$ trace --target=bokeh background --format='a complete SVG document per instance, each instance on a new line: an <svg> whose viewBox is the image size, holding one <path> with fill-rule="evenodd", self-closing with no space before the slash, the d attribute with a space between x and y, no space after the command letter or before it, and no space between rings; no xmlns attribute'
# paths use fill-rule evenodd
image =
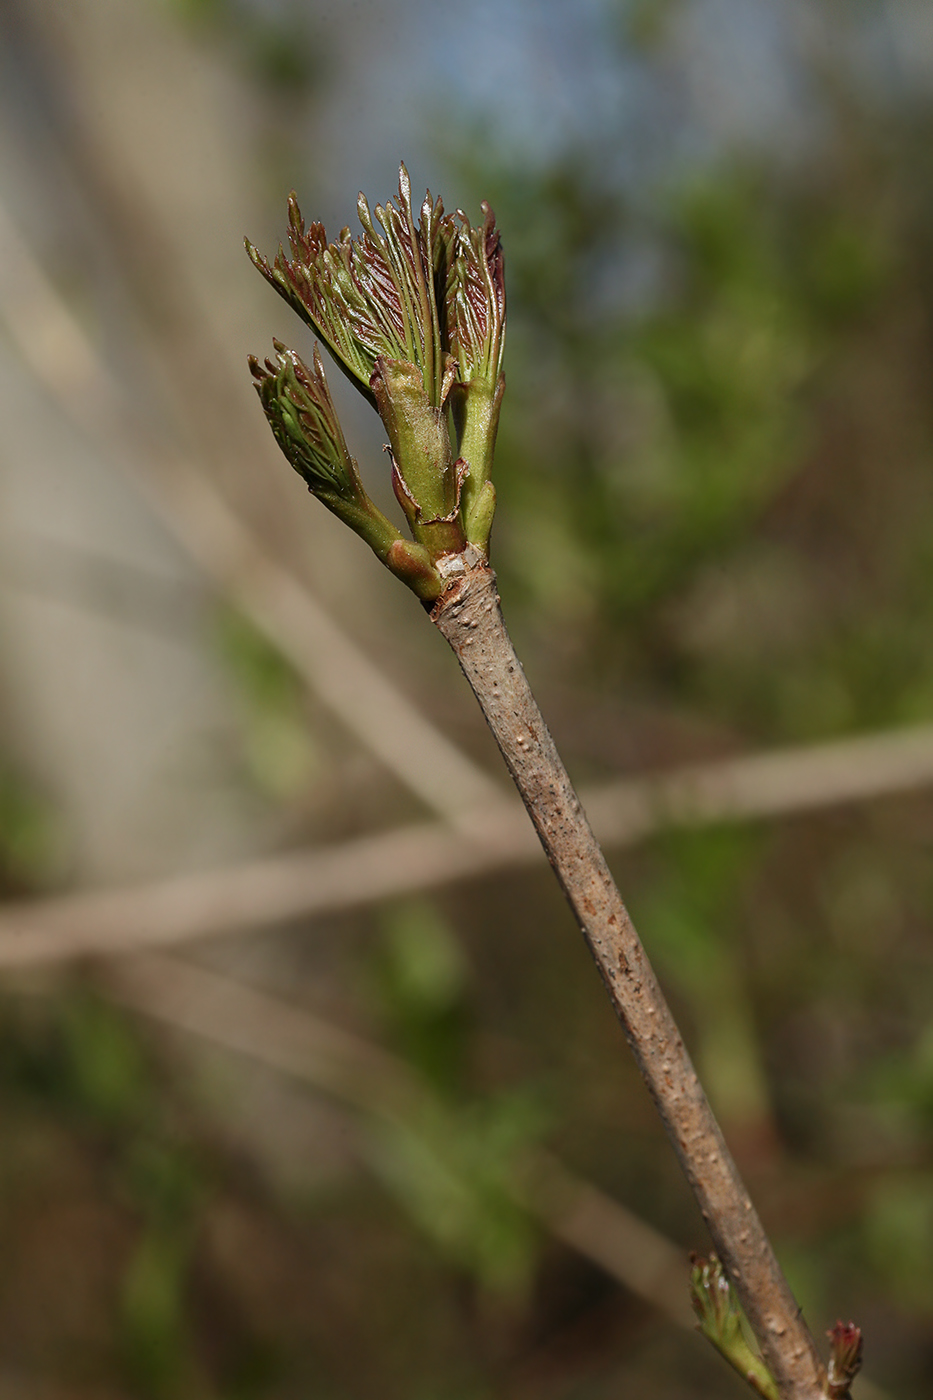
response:
<svg viewBox="0 0 933 1400"><path fill-rule="evenodd" d="M495 552L506 616L573 777L580 783L743 1171L815 1333L851 1316L868 1338L860 1400L920 1396L933 1386L933 17L927 0L477 0L463 6L414 0L6 0L0 9L0 618L0 1394L4 1400L585 1400L686 1400L748 1393L690 1327L686 1259L706 1238L555 882L510 810L496 755L452 659L412 598L292 480L260 417L244 362L278 336L308 354L310 337L247 264L241 237L275 249L289 189L334 232L355 219L355 196L390 197L403 156L414 183L473 213L489 198L504 231L510 313ZM389 501L379 422L336 383L350 445L379 501ZM492 841L451 836L450 812L486 804Z"/></svg>

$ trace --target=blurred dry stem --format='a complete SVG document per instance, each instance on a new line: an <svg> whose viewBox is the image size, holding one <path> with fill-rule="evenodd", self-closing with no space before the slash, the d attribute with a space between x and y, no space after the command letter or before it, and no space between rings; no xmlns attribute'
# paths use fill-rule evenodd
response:
<svg viewBox="0 0 933 1400"><path fill-rule="evenodd" d="M431 617L459 660L598 967L639 1068L753 1330L780 1393L789 1400L819 1400L826 1373L767 1236L731 1156L654 973L533 696L502 619L494 574L479 557L466 556L461 571L435 605Z"/></svg>
<svg viewBox="0 0 933 1400"><path fill-rule="evenodd" d="M381 1048L308 1012L242 983L173 957L145 954L101 969L97 981L110 999L138 1013L259 1062L307 1084L355 1110L376 1116L399 1115L416 1122L430 1094L405 1064ZM567 1170L546 1150L528 1150L523 1160L519 1203L559 1240L593 1262L681 1327L692 1330L694 1322L684 1282L685 1252L601 1190Z"/></svg>
<svg viewBox="0 0 933 1400"><path fill-rule="evenodd" d="M343 911L489 873L539 864L543 855L519 803L503 801L494 811L476 811L460 833L441 822L412 824L326 846L131 886L0 905L0 967L23 966L188 942L298 918ZM933 784L933 727L919 727L689 766L658 775L623 779L580 789L583 805L602 845L620 850L667 829L796 815L915 790Z"/></svg>

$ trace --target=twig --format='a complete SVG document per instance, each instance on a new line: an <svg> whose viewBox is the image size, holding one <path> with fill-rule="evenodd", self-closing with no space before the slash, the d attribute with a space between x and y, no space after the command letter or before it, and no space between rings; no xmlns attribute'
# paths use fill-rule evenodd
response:
<svg viewBox="0 0 933 1400"><path fill-rule="evenodd" d="M760 1345L765 1362L786 1400L816 1400L823 1395L824 1369L762 1225L735 1166L649 962L531 692L501 617L494 574L480 557L467 551L461 557L462 573L453 578L432 612L432 619L457 655L597 964L641 1072Z"/></svg>

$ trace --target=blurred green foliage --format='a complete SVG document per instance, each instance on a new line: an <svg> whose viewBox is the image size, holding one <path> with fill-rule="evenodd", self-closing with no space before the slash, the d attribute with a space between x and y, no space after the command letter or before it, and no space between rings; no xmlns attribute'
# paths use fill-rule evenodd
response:
<svg viewBox="0 0 933 1400"><path fill-rule="evenodd" d="M305 98L320 78L325 65L308 7L299 0L287 0L275 5L254 5L242 0L167 0L181 19L203 40L209 40L233 53L249 75L273 97Z"/></svg>
<svg viewBox="0 0 933 1400"><path fill-rule="evenodd" d="M457 1091L463 1085L472 1023L469 967L455 933L434 904L426 900L412 900L389 908L384 915L384 935L373 970L374 990L390 1039L409 1063L442 1095Z"/></svg>
<svg viewBox="0 0 933 1400"><path fill-rule="evenodd" d="M51 873L59 856L60 835L51 806L32 785L7 766L0 764L0 872L4 881L10 885L27 887L41 883Z"/></svg>
<svg viewBox="0 0 933 1400"><path fill-rule="evenodd" d="M317 756L307 714L304 687L291 666L273 646L241 615L226 609L218 615L216 632L218 649L233 680L240 705L241 751L248 776L266 796L281 800L293 799L309 787L315 771Z"/></svg>
<svg viewBox="0 0 933 1400"><path fill-rule="evenodd" d="M931 624L928 562L931 514L927 401L918 367L930 353L915 277L916 196L874 152L857 149L872 133L841 128L837 144L802 169L747 156L720 161L673 188L613 187L582 151L555 168L537 170L499 148L494 169L462 163L463 178L490 196L504 229L509 259L510 319L509 391L496 470L504 502L496 563L550 664L566 664L569 636L576 679L702 710L759 738L797 738L910 719L929 713L931 674L928 650L919 639ZM845 169L860 160L875 161L884 192ZM897 446L881 436L887 413L896 421Z"/></svg>
<svg viewBox="0 0 933 1400"><path fill-rule="evenodd" d="M8 997L3 1004L0 1038L4 1116L13 1129L16 1146L8 1159L6 1209L15 1212L32 1210L29 1158L41 1163L47 1150L61 1154L68 1137L96 1162L99 1185L113 1221L109 1234L124 1236L108 1266L117 1273L108 1287L112 1344L111 1362L138 1395L155 1396L195 1393L183 1380L193 1363L188 1294L192 1233L205 1189L204 1170L179 1133L157 1072L136 1030L124 1017L79 985L51 1000L21 1003ZM66 1194L81 1197L81 1178L66 1180ZM100 1308L104 1298L95 1297L89 1307Z"/></svg>
<svg viewBox="0 0 933 1400"><path fill-rule="evenodd" d="M645 904L638 909L638 922L650 940L652 958L666 985L677 989L688 1001L693 1022L694 1056L697 1068L724 1131L741 1133L747 1140L756 1134L770 1135L771 1106L759 1049L753 986L745 960L741 921L743 904L756 869L761 842L757 833L718 827L708 832L676 833L659 842L657 866Z"/></svg>
<svg viewBox="0 0 933 1400"><path fill-rule="evenodd" d="M454 931L436 904L414 899L386 911L384 936L376 957L372 984L390 1040L429 1090L422 1112L412 1121L391 1118L373 1128L373 1160L379 1175L444 1255L492 1293L526 1295L536 1257L536 1231L518 1203L523 1155L542 1135L548 1122L543 1100L530 1083L517 1089L478 1094L471 1083L470 1057L475 1038L471 979L464 952Z"/></svg>
<svg viewBox="0 0 933 1400"><path fill-rule="evenodd" d="M539 1103L530 1091L488 1097L468 1104L440 1106L413 1119L388 1122L373 1130L372 1160L380 1177L404 1206L414 1224L426 1233L441 1254L484 1289L498 1296L528 1297L536 1256L537 1232L525 1210L516 1201L520 1197L522 1153L541 1135L544 1121Z"/></svg>

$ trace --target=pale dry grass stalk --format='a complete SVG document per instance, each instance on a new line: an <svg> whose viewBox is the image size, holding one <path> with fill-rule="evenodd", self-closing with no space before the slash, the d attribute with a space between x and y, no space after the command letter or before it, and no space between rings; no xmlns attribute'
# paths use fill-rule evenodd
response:
<svg viewBox="0 0 933 1400"><path fill-rule="evenodd" d="M110 1001L169 1027L251 1059L315 1089L348 1108L379 1116L395 1113L415 1123L430 1094L403 1062L387 1051L309 1011L224 975L168 955L148 954L100 967L95 981ZM692 1332L695 1322L684 1284L686 1252L609 1195L571 1171L546 1150L528 1147L523 1154L515 1200L557 1239L598 1266L677 1325Z"/></svg>
<svg viewBox="0 0 933 1400"><path fill-rule="evenodd" d="M399 896L440 888L452 882L537 865L543 852L518 802L502 801L494 810L475 810L461 832L440 821L409 824L340 842L118 888L106 888L0 905L0 968L38 965L104 954L118 955L205 939L282 922L348 911ZM623 849L665 830L724 822L787 818L918 790L933 784L933 726L914 727L684 766L661 773L582 787L579 796L602 846Z"/></svg>

